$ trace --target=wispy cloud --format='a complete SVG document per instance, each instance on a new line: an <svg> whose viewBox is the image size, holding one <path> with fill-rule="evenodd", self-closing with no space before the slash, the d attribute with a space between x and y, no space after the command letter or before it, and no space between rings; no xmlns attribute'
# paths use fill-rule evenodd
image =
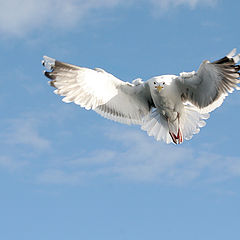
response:
<svg viewBox="0 0 240 240"><path fill-rule="evenodd" d="M48 133L52 128L64 125L66 121L69 121L70 119L75 117L76 111L74 111L74 107L70 107L66 105L60 104L61 105L55 104L57 105L52 104L47 106L47 108L38 109L27 112L22 111L21 113L14 117L10 118L4 118L0 119L1 132L0 139L0 143L2 147L7 146L13 146L27 147L27 149L36 152L48 152L52 147L52 135ZM56 131L56 136L67 134L66 126L64 131ZM26 151L25 148L22 152Z"/></svg>
<svg viewBox="0 0 240 240"><path fill-rule="evenodd" d="M118 7L130 7L140 3L136 0L71 0L67 1L53 0L44 0L40 1L34 0L11 0L9 1L1 1L0 16L0 32L4 33L5 35L22 36L32 31L47 28L70 28L80 24L84 23L87 17L95 18L93 13L96 11L102 11L105 9L112 9ZM204 5L214 5L218 0L149 0L151 1L143 0L141 2L148 5L152 8L156 9L157 6L159 12L163 11L183 5L194 8L201 4Z"/></svg>
<svg viewBox="0 0 240 240"><path fill-rule="evenodd" d="M34 0L12 0L8 1L1 1L0 18L0 30L8 34L19 35L23 35L27 32L31 31L35 29L40 29L46 27L56 27L67 28L73 26L80 21L93 10L96 9L115 7L121 0L73 0L66 1L54 0L44 0L40 1Z"/></svg>
<svg viewBox="0 0 240 240"><path fill-rule="evenodd" d="M3 168L8 170L12 172L13 171L18 170L28 165L28 162L26 161L21 161L15 160L7 156L0 156L0 168Z"/></svg>
<svg viewBox="0 0 240 240"><path fill-rule="evenodd" d="M69 135L68 131L65 129L60 131L56 131L54 136L51 135L51 129L55 127L61 126L75 114L64 105L60 105L57 109L55 105L51 105L48 110L43 109L29 112L23 112L18 116L10 118L2 118L0 121L0 129L1 133L0 138L0 168L1 168L13 171L23 169L27 166L29 166L28 170L34 171L34 164L38 164L38 167L42 166L42 168L46 169L43 163L54 153L54 145L56 148L56 139L60 138L64 138Z"/></svg>
<svg viewBox="0 0 240 240"><path fill-rule="evenodd" d="M45 118L57 124L59 130L66 125L64 121L59 123L54 120L59 119L60 114L55 115L37 114L30 113L7 122L7 126L1 136L0 140L3 152L0 158L0 167L10 171L14 171L28 166L37 182L43 184L66 184L75 185L88 183L100 179L108 179L112 181L142 182L176 185L181 185L195 183L211 183L221 182L240 177L240 158L237 156L231 156L221 155L212 151L206 151L206 143L195 148L188 144L184 144L179 146L169 145L159 142L148 136L142 131L123 126L112 128L102 129L106 134L104 142L109 143L108 147L93 148L92 152L79 151L65 155L57 148L63 144L61 138L57 137L59 144L52 148L52 144L53 139L50 140L44 136L41 130L41 121L45 122ZM43 155L46 160L34 163L33 159L40 159ZM34 168L36 163L38 169Z"/></svg>
<svg viewBox="0 0 240 240"><path fill-rule="evenodd" d="M73 185L78 184L83 184L89 176L90 175L82 171L77 171L73 173L71 172L67 173L69 172L59 169L45 169L41 174L37 176L37 180L39 183L56 184L69 184Z"/></svg>
<svg viewBox="0 0 240 240"><path fill-rule="evenodd" d="M198 5L202 5L213 6L217 3L217 0L151 0L151 1L155 6L159 7L163 10L166 10L174 7L178 7L182 5L188 6L189 7L193 9L197 7Z"/></svg>
<svg viewBox="0 0 240 240"><path fill-rule="evenodd" d="M50 141L40 135L40 134L37 127L37 123L36 119L27 117L23 118L21 118L10 120L9 123L10 123L6 130L5 134L3 136L2 142L12 145L26 145L31 147L37 150L42 150L51 148L50 147Z"/></svg>
<svg viewBox="0 0 240 240"><path fill-rule="evenodd" d="M66 184L80 184L84 182L107 176L110 179L118 181L145 182L165 184L181 185L193 182L215 182L224 181L236 177L240 177L240 158L236 157L222 156L218 154L206 152L200 147L195 149L189 147L168 145L155 141L141 132L133 130L123 130L115 129L107 136L112 144L106 149L96 151L86 156L82 156L76 159L71 159L65 160L56 168L50 168L39 174L37 178L39 182L43 183Z"/></svg>

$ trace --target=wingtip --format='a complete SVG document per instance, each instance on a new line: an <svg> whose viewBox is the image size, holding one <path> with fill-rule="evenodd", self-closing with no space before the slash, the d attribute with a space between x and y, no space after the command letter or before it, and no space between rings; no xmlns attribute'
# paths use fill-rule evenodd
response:
<svg viewBox="0 0 240 240"><path fill-rule="evenodd" d="M235 55L237 51L237 49L235 48L225 56L229 57L227 58L233 58Z"/></svg>
<svg viewBox="0 0 240 240"><path fill-rule="evenodd" d="M45 70L44 69L43 73L46 77L50 78L49 72Z"/></svg>
<svg viewBox="0 0 240 240"><path fill-rule="evenodd" d="M233 57L233 59L236 65L240 60L240 54L237 54L237 55Z"/></svg>
<svg viewBox="0 0 240 240"><path fill-rule="evenodd" d="M48 82L49 86L57 88L56 87L54 83L56 82L53 80L49 81Z"/></svg>
<svg viewBox="0 0 240 240"><path fill-rule="evenodd" d="M47 56L43 56L42 65L48 69L48 70L52 70L55 65L55 62L56 60L52 58Z"/></svg>

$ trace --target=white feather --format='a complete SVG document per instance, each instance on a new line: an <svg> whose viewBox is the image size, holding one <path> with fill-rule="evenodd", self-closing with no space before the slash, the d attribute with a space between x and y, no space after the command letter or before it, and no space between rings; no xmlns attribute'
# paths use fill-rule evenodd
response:
<svg viewBox="0 0 240 240"><path fill-rule="evenodd" d="M237 49L235 47L233 50L229 52L226 56L229 58L232 58L236 53Z"/></svg>
<svg viewBox="0 0 240 240"><path fill-rule="evenodd" d="M88 110L92 109L104 117L116 121L127 124L140 124L142 129L152 136L158 141L163 141L170 144L173 141L169 133L177 135L180 128L184 139L190 140L193 135L198 133L206 124L205 120L209 117L209 113L221 105L227 95L235 89L240 89L237 84L240 83L239 74L239 66L232 63L238 64L240 58L240 54L236 54L236 49L234 49L225 57L212 63L205 61L201 64L197 72L182 72L179 77L172 75L165 75L153 77L144 83L140 78L133 80L132 84L127 82L123 82L111 74L98 67L94 70L60 62L50 57L44 56L43 65L52 72L45 72L46 77L51 78L50 85L56 87L54 93L65 97L61 100L67 103L73 102Z"/></svg>

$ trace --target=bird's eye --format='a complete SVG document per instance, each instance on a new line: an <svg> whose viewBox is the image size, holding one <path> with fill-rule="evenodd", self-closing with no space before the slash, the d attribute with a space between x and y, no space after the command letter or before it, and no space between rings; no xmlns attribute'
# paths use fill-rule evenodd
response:
<svg viewBox="0 0 240 240"><path fill-rule="evenodd" d="M153 83L156 84L156 82Z"/></svg>
<svg viewBox="0 0 240 240"><path fill-rule="evenodd" d="M163 85L165 85L165 82L163 82Z"/></svg>

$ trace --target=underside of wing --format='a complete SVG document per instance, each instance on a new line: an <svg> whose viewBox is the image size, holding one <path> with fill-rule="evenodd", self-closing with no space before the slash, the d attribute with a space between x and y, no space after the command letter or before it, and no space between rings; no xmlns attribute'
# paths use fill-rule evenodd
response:
<svg viewBox="0 0 240 240"><path fill-rule="evenodd" d="M192 103L194 105L199 108L201 112L210 112L212 111L221 105L225 97L230 93L239 88L237 84L240 83L239 76L240 78L240 66L236 64L239 62L240 54L236 55L236 48L223 58L214 62L204 61L201 65L197 73L192 74L188 75L180 75L176 82L180 91L181 95L183 101Z"/></svg>
<svg viewBox="0 0 240 240"><path fill-rule="evenodd" d="M148 85L142 84L136 86L120 80L112 75L99 68L93 70L61 62L45 56L42 64L51 71L45 72L46 77L51 78L50 85L56 88L55 93L64 97L63 102L73 102L87 109L91 109L105 117L120 122L130 124L142 124L142 118L148 114L151 108L151 102L152 102Z"/></svg>

